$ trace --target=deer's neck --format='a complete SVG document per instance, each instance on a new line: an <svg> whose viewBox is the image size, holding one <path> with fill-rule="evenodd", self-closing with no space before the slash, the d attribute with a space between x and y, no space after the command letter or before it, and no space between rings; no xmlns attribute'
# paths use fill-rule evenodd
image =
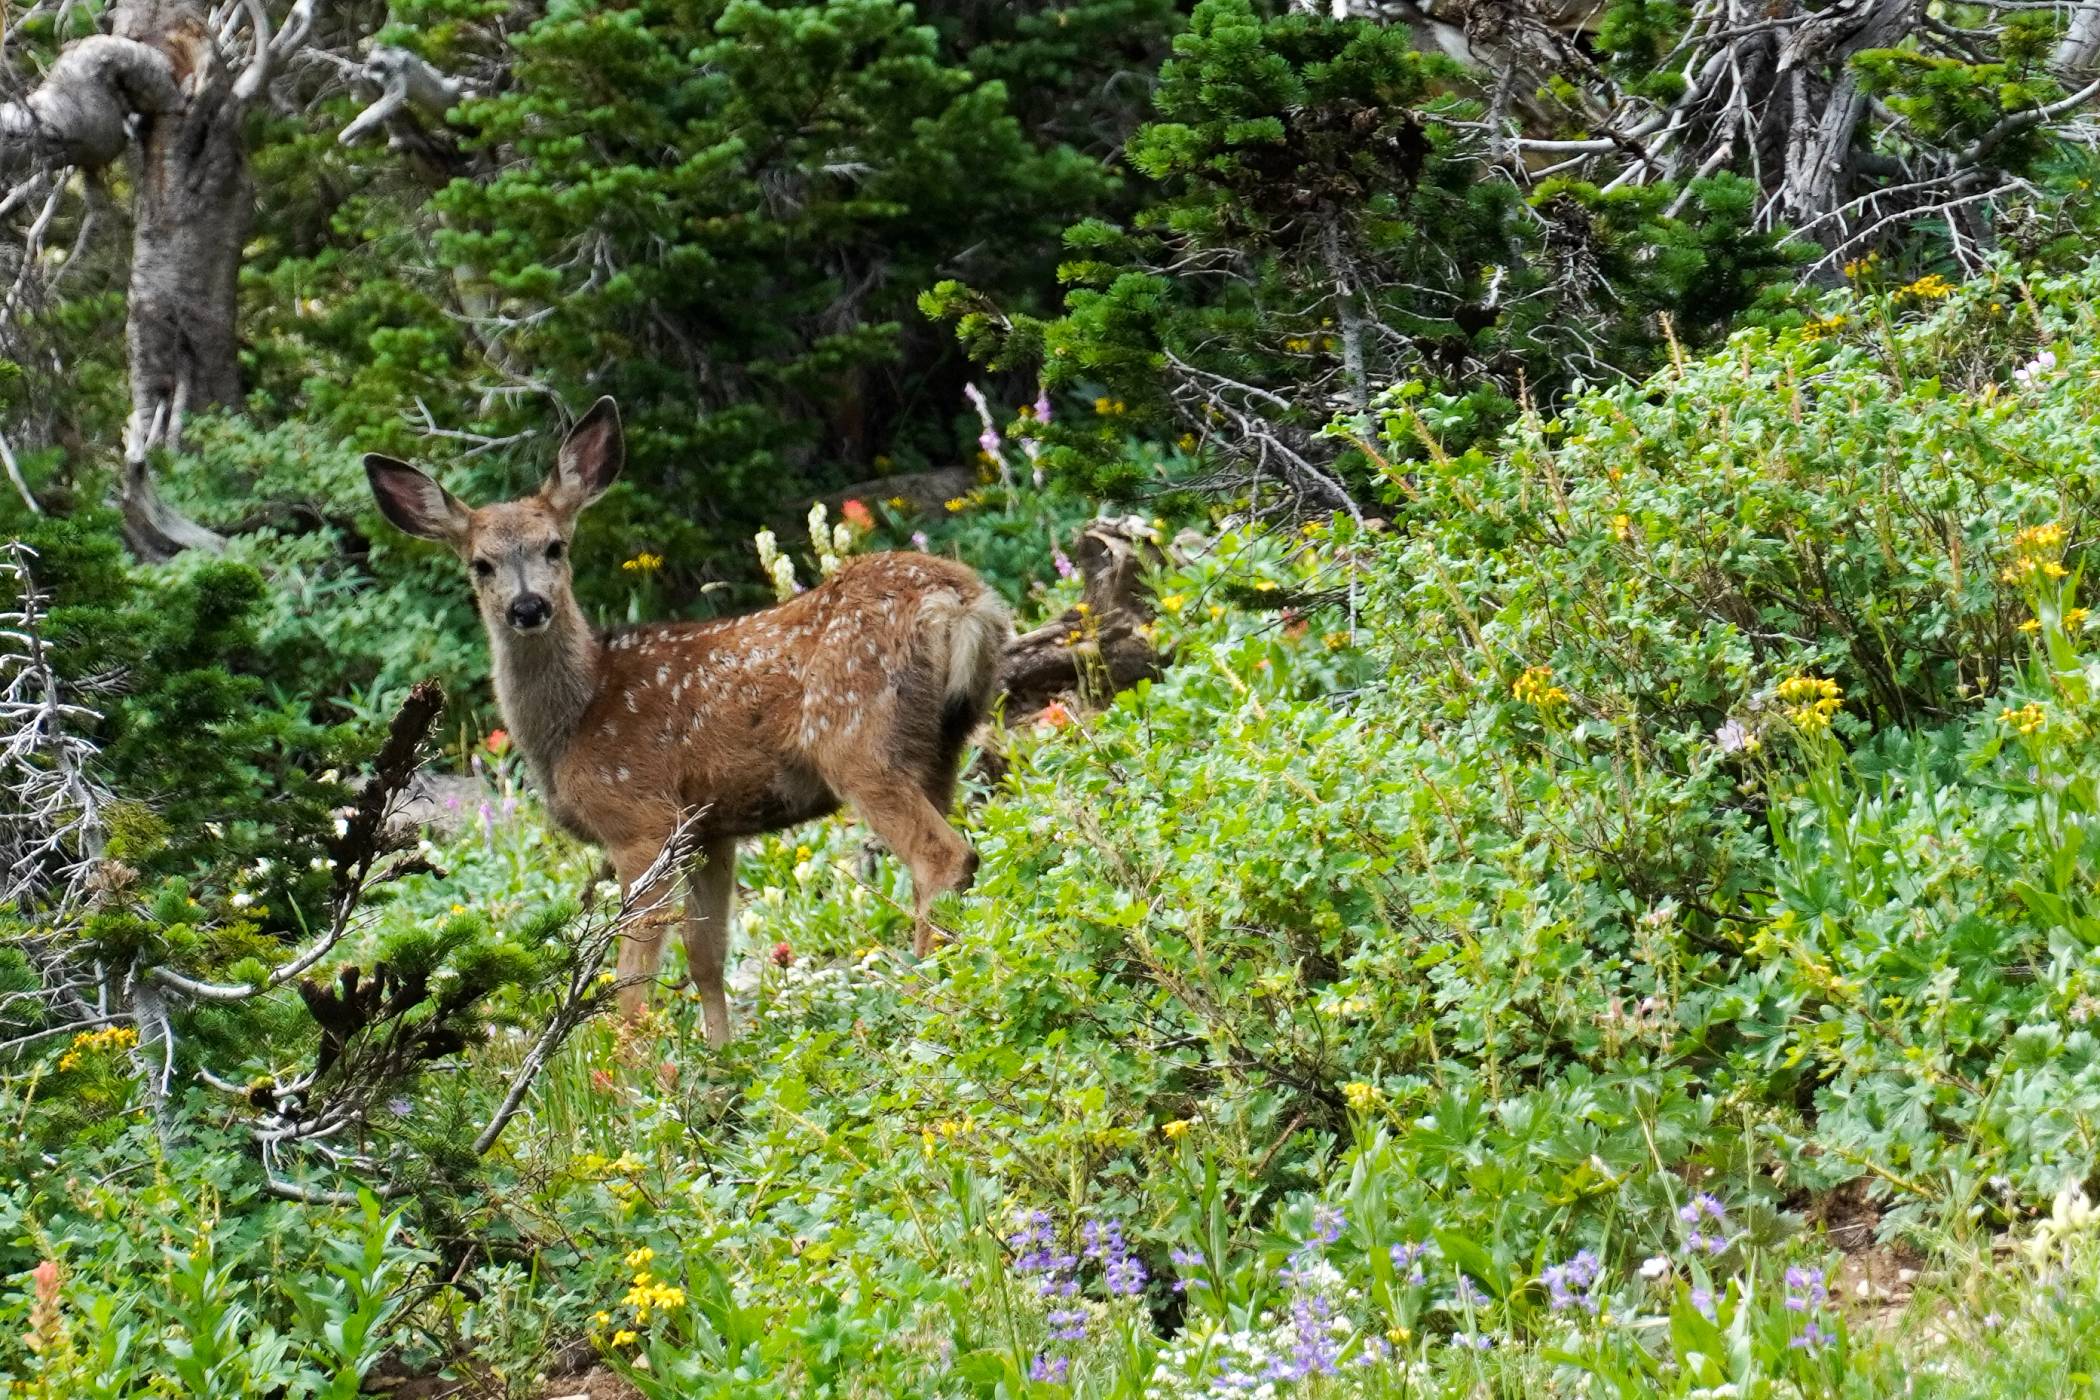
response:
<svg viewBox="0 0 2100 1400"><path fill-rule="evenodd" d="M523 755L544 798L553 799L552 769L576 734L599 685L600 646L573 598L557 611L546 630L522 636L499 622L488 625L499 707L510 736Z"/></svg>

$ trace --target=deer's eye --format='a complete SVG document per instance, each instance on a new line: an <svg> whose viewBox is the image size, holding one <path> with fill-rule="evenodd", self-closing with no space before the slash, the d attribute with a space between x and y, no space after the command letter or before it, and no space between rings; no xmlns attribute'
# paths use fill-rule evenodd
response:
<svg viewBox="0 0 2100 1400"><path fill-rule="evenodd" d="M472 563L472 569L477 578L487 579L493 576L495 572L495 566L491 561L484 559L475 559Z"/></svg>
<svg viewBox="0 0 2100 1400"><path fill-rule="evenodd" d="M546 559L550 562L558 562L564 557L565 551L564 543L558 539L549 543L546 548Z"/></svg>

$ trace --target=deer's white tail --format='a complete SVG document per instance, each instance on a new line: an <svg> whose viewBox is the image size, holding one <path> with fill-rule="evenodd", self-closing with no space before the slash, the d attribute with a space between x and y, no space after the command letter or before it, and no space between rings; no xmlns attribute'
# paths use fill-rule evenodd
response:
<svg viewBox="0 0 2100 1400"><path fill-rule="evenodd" d="M967 731L983 718L995 689L1005 644L1012 632L1008 610L995 593L987 589L968 600L946 589L929 595L922 602L920 616L932 654L946 657L946 670L944 727Z"/></svg>

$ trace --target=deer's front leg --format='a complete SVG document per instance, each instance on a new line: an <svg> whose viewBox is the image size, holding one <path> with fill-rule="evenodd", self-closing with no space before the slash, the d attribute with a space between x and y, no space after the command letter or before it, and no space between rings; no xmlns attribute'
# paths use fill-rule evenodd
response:
<svg viewBox="0 0 2100 1400"><path fill-rule="evenodd" d="M683 930L688 969L700 996L706 1037L711 1046L721 1046L731 1038L731 1023L726 1001L724 976L736 879L736 841L732 838L704 842L691 864L688 877L687 917Z"/></svg>
<svg viewBox="0 0 2100 1400"><path fill-rule="evenodd" d="M638 1020L647 1009L654 977L659 966L668 925L679 921L675 864L654 871L669 835L660 840L634 840L613 848L611 855L623 892L622 918L626 925L620 934L617 953L618 1009L628 1021Z"/></svg>

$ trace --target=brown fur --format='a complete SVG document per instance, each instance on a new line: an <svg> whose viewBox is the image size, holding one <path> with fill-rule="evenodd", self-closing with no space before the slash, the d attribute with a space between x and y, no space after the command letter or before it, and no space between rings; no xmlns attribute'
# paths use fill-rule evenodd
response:
<svg viewBox="0 0 2100 1400"><path fill-rule="evenodd" d="M936 941L929 908L940 893L969 886L978 858L947 820L963 739L988 708L1009 623L1003 605L969 568L928 555L883 553L850 561L833 578L778 606L727 620L654 624L596 636L570 591L566 545L577 513L608 486L620 462L617 422L607 399L571 433L556 473L535 497L470 511L413 468L378 457L366 460L383 513L405 530L449 541L469 564L494 657L499 707L557 823L610 853L630 906L668 892L635 888L687 814L698 854L688 875L684 937L711 1042L730 1031L722 984L737 840L823 816L847 801L912 870L920 956ZM638 1015L661 954L665 919L625 939L619 957L623 1010ZM534 631L512 626L511 608L528 593L548 603L549 619Z"/></svg>

